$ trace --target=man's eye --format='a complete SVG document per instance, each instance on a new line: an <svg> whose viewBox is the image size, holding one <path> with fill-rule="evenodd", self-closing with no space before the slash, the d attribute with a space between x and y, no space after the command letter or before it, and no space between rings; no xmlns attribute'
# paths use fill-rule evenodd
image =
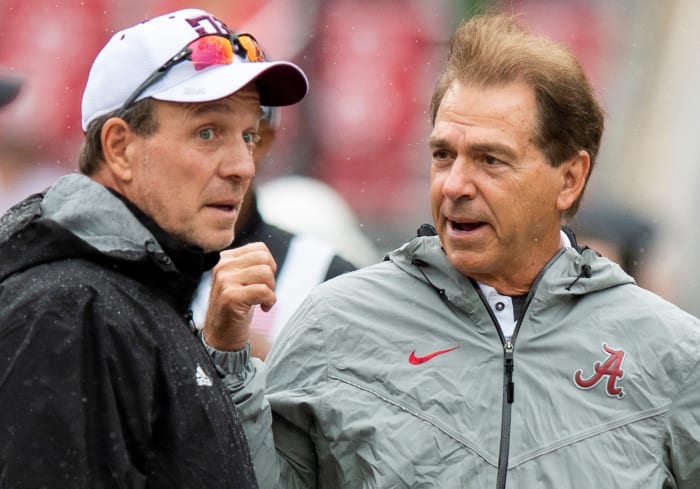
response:
<svg viewBox="0 0 700 489"><path fill-rule="evenodd" d="M502 161L497 158L489 155L485 155L484 158L485 163L488 165L495 165L501 162Z"/></svg>
<svg viewBox="0 0 700 489"><path fill-rule="evenodd" d="M439 149L433 151L433 155L432 155L434 159L443 160L449 158L449 153L445 150Z"/></svg>
<svg viewBox="0 0 700 489"><path fill-rule="evenodd" d="M243 137L245 144L253 144L257 143L258 139L257 134L253 133L245 133L244 132Z"/></svg>
<svg viewBox="0 0 700 489"><path fill-rule="evenodd" d="M203 129L199 131L199 137L204 140L210 140L214 138L214 133L213 129L209 128L205 129Z"/></svg>

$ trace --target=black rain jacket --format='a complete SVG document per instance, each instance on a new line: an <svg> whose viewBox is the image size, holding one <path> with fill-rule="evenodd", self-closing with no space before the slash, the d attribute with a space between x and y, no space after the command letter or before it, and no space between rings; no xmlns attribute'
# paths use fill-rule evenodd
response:
<svg viewBox="0 0 700 489"><path fill-rule="evenodd" d="M191 327L187 309L194 289L209 260L201 251L183 246L132 205L86 176L74 174L61 178L44 194L32 196L8 211L0 220L0 488L243 488L256 487L249 451L239 416L199 338Z"/></svg>

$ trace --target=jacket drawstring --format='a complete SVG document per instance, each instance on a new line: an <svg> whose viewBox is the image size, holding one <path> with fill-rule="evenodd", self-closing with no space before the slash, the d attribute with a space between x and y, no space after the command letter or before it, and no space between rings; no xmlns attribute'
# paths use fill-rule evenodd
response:
<svg viewBox="0 0 700 489"><path fill-rule="evenodd" d="M438 287L434 284L433 284L421 268L428 265L425 261L417 258L412 258L411 264L417 268L422 275L426 281L438 294L442 301L447 302L447 298L445 289Z"/></svg>
<svg viewBox="0 0 700 489"><path fill-rule="evenodd" d="M568 291L572 290L571 289L576 283L579 279L584 278L590 278L592 275L592 270L591 266L587 264L583 264L579 273L572 283L566 287L567 292Z"/></svg>

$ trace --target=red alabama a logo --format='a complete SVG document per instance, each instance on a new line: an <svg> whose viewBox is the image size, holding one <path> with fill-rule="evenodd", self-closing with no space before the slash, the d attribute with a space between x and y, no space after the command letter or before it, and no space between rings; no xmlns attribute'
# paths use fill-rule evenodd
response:
<svg viewBox="0 0 700 489"><path fill-rule="evenodd" d="M594 373L587 379L583 378L583 371L580 369L575 372L574 377L575 384L580 388L585 389L589 389L595 387L605 377L607 377L606 392L609 396L622 399L625 395L622 387L617 386L617 381L625 376L622 367L625 354L624 350L619 350L611 348L606 344L602 344L603 351L608 354L608 358L602 363L597 361L594 366Z"/></svg>

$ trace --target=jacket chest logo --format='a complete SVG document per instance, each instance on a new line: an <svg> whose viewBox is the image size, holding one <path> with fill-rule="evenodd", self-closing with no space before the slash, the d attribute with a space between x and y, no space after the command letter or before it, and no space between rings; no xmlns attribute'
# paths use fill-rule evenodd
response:
<svg viewBox="0 0 700 489"><path fill-rule="evenodd" d="M418 356L415 354L416 350L413 350L409 355L408 360L410 364L415 365L419 365L428 361L436 357L450 352L460 347L458 346L453 347L436 351L423 356Z"/></svg>
<svg viewBox="0 0 700 489"><path fill-rule="evenodd" d="M607 355L607 359L601 362L596 362L593 367L594 372L589 377L585 378L584 373L582 369L577 370L574 375L574 382L576 386L582 389L590 389L598 385L601 381L606 380L606 392L608 396L620 399L624 398L625 394L623 388L618 385L618 381L624 378L625 373L622 367L625 355L625 351L621 349L615 349L603 343L602 348Z"/></svg>
<svg viewBox="0 0 700 489"><path fill-rule="evenodd" d="M211 378L207 375L198 363L195 373L195 379L198 386L205 386L209 387L213 385Z"/></svg>

